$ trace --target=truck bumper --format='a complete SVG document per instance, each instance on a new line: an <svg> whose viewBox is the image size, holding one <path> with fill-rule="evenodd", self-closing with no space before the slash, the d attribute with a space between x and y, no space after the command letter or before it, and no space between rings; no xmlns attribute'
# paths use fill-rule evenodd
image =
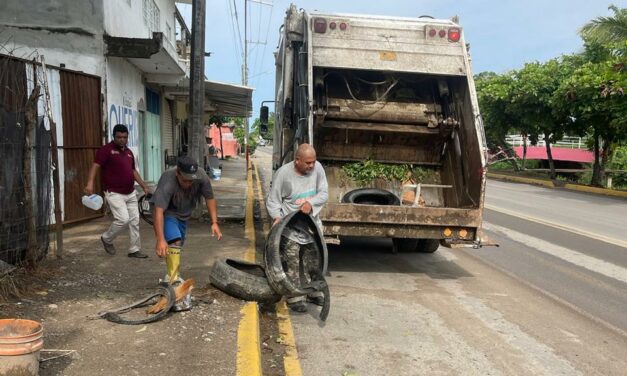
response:
<svg viewBox="0 0 627 376"><path fill-rule="evenodd" d="M320 215L324 225L324 236L362 236L375 237L444 239L450 242L473 242L477 240L478 229L481 225L482 213L480 209L471 209L399 206L365 205L332 203L326 205Z"/></svg>

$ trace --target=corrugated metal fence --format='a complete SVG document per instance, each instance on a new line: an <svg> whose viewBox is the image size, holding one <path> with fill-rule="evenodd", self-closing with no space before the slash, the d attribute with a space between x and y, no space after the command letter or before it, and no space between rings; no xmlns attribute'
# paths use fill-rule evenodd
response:
<svg viewBox="0 0 627 376"><path fill-rule="evenodd" d="M54 222L51 150L51 137L49 124L44 105L44 73L47 77L51 101L52 116L57 126L57 137L59 149L59 170L61 179L60 196L64 223L82 220L102 215L102 211L95 212L82 206L81 199L96 149L102 145L103 135L101 104L101 81L98 77L51 67L45 73L38 63L0 54L0 261L8 264L32 263L37 262L47 253L49 241L49 227ZM100 191L99 181L95 191Z"/></svg>

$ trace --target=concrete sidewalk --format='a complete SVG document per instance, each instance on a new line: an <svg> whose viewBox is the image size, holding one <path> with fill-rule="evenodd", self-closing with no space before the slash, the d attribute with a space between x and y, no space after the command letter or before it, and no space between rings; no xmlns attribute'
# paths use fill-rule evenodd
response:
<svg viewBox="0 0 627 376"><path fill-rule="evenodd" d="M245 218L245 206L248 186L247 179L246 160L242 157L237 157L219 161L222 166L222 172L220 180L212 180L211 182L218 207L218 218L224 220L239 220L243 221Z"/></svg>

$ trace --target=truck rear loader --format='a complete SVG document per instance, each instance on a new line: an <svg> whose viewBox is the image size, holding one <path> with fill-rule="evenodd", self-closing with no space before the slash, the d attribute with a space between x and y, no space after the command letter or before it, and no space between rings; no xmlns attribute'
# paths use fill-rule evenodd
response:
<svg viewBox="0 0 627 376"><path fill-rule="evenodd" d="M411 18L308 12L291 5L287 11L276 54L275 124L273 138L273 166L275 170L292 159L297 145L307 142L315 147L318 159L324 166L329 185L329 202L320 214L327 242L338 242L341 236L393 238L394 251L434 252L439 246L482 246L481 227L485 184L486 144L463 30L456 21L423 17Z"/></svg>

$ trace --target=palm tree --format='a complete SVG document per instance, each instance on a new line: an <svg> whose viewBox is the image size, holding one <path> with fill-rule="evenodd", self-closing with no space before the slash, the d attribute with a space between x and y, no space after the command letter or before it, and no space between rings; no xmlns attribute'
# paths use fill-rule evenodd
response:
<svg viewBox="0 0 627 376"><path fill-rule="evenodd" d="M612 11L615 15L606 17L597 17L582 27L580 33L582 37L591 39L604 44L624 43L627 38L627 8L619 8L615 5L611 5L607 8Z"/></svg>

